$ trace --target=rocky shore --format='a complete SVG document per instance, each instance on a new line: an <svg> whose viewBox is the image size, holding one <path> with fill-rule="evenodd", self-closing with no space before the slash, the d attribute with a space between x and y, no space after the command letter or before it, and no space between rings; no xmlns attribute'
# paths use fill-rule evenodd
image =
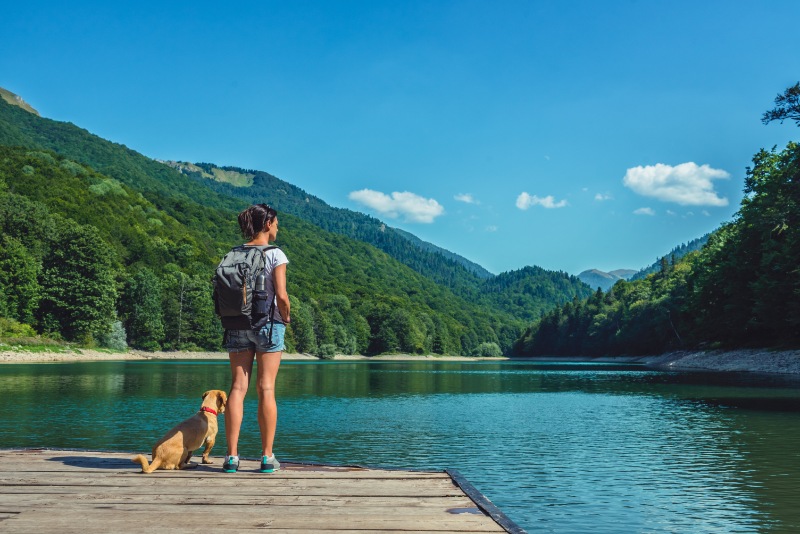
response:
<svg viewBox="0 0 800 534"><path fill-rule="evenodd" d="M546 357L528 358L533 361L551 361L555 360L581 362L624 363L639 363L652 368L668 370L699 370L766 373L795 374L800 374L800 350L780 351L765 349L741 349L739 350L679 351L660 355L644 356L631 356L584 358L578 357L560 358Z"/></svg>
<svg viewBox="0 0 800 534"><path fill-rule="evenodd" d="M527 361L565 361L627 363L639 363L652 368L674 370L702 370L794 374L800 375L800 350L782 351L743 349L727 351L688 351L674 352L656 356L581 358L559 358L551 357L523 358ZM118 353L86 349L78 349L68 352L50 352L0 351L0 363L39 363L91 361L166 360L228 360L225 352L189 352L185 351L163 352L149 352L133 350L123 353ZM411 355L397 354L367 357L358 355L337 355L334 360L345 360L400 361L404 360L427 361L467 361L484 360L503 361L509 358L477 358L457 356ZM313 355L284 353L283 360L319 360Z"/></svg>

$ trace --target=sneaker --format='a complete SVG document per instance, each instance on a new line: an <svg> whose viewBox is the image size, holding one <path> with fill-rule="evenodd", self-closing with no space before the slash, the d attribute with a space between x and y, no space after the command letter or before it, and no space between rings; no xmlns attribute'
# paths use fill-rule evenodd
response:
<svg viewBox="0 0 800 534"><path fill-rule="evenodd" d="M238 456L226 456L223 465L223 471L227 473L236 473L239 468L239 460Z"/></svg>
<svg viewBox="0 0 800 534"><path fill-rule="evenodd" d="M272 473L280 469L280 464L273 454L271 457L263 456L261 461L260 472L265 473Z"/></svg>

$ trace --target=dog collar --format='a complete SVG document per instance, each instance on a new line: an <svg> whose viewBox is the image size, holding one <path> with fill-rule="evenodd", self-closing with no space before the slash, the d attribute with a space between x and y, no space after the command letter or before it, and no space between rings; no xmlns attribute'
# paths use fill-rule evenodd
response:
<svg viewBox="0 0 800 534"><path fill-rule="evenodd" d="M217 415L218 412L208 407L203 406L202 408L201 406L201 411L207 412L213 414L213 415Z"/></svg>

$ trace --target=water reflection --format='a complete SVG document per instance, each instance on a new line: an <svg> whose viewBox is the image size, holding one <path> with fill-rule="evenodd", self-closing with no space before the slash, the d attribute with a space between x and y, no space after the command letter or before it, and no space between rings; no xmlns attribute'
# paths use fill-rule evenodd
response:
<svg viewBox="0 0 800 534"><path fill-rule="evenodd" d="M635 366L515 362L285 362L278 379L280 422L277 445L283 459L430 469L450 467L458 469L524 528L539 532L747 532L800 530L796 499L800 483L800 381L788 377L733 374L658 372ZM170 426L199 409L201 392L214 388L226 389L229 382L228 362L104 362L79 364L0 365L0 389L12 393L17 404L12 416L0 419L0 447L44 446L146 451ZM259 445L254 390L247 400L241 444L245 455L256 456ZM224 440L219 438L217 454L223 453Z"/></svg>

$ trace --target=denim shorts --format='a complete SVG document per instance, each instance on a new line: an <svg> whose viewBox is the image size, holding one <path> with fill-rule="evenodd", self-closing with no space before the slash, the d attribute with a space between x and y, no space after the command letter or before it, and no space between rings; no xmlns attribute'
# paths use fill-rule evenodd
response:
<svg viewBox="0 0 800 534"><path fill-rule="evenodd" d="M226 333L224 346L230 352L241 352L247 350L253 350L257 352L282 352L285 348L284 340L286 328L284 324L276 322L271 325L267 324L259 331L255 331L251 329L241 330L227 330ZM272 327L272 334L270 343L270 327Z"/></svg>

